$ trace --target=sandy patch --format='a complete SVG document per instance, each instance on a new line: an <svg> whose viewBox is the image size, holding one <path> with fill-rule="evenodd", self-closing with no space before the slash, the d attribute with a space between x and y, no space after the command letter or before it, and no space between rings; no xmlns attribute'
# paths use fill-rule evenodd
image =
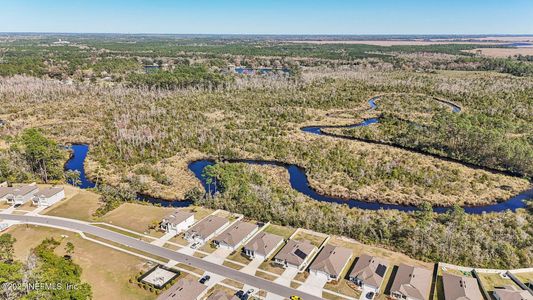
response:
<svg viewBox="0 0 533 300"><path fill-rule="evenodd" d="M519 55L533 55L533 47L519 47L515 48L481 48L470 50L465 50L465 52L480 54L485 56L494 57L507 57Z"/></svg>
<svg viewBox="0 0 533 300"><path fill-rule="evenodd" d="M289 43L302 44L319 44L323 45L330 44L346 44L350 45L359 44L365 45L386 46L386 47L393 46L407 46L411 45L420 46L434 45L455 44L482 44L493 45L502 44L502 42L494 42L472 41L456 41L434 40L368 40L305 40L299 41L296 40L292 41L288 41Z"/></svg>

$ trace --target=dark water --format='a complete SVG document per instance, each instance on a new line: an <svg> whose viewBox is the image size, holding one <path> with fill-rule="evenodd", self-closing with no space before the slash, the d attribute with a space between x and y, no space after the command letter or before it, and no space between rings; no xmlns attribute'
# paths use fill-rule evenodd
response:
<svg viewBox="0 0 533 300"><path fill-rule="evenodd" d="M348 199L346 200L330 196L322 195L310 188L308 179L304 169L295 165L272 161L244 160L232 160L228 162L238 162L259 165L272 165L285 167L288 171L290 178L290 184L293 189L317 201L342 204L363 209L373 210L384 209L396 209L402 211L413 211L418 209L413 206L389 204L384 204L373 202L366 202L355 199ZM525 208L524 200L533 198L533 188L516 196L504 202L492 205L472 207L465 207L465 212L473 214L479 214L485 212L498 212L508 210L514 211L518 208ZM89 149L88 145L72 145L73 157L66 163L66 169L75 170L80 170L81 188L91 188L96 185L86 178L83 163ZM216 191L214 184L209 185L203 175L205 167L216 164L211 160L199 160L190 163L188 167L201 182L205 190L213 195ZM161 205L167 207L185 207L193 204L188 201L168 201L142 195L138 195L139 200ZM433 210L440 213L445 212L450 208L441 207L437 207Z"/></svg>
<svg viewBox="0 0 533 300"><path fill-rule="evenodd" d="M83 189L93 188L97 185L86 177L84 162L89 150L88 145L82 144L73 144L71 147L72 155L65 165L65 170L76 170L80 172L80 182L77 186ZM189 201L167 201L160 199L143 195L137 195L137 200L149 202L155 204L159 204L166 207L185 207L193 204Z"/></svg>
<svg viewBox="0 0 533 300"><path fill-rule="evenodd" d="M244 163L256 165L267 165L284 167L288 170L291 188L317 201L342 204L362 209L374 210L385 209L394 209L402 211L414 211L418 209L414 206L390 204L384 204L373 202L367 202L354 199L344 199L323 195L318 193L310 187L306 173L304 169L296 165L273 161L251 160L230 160L227 162L238 163ZM472 214L480 214L484 212L499 212L507 210L515 211L516 209L526 207L524 200L533 199L533 188L513 197L507 201L491 205L471 207L464 207L466 212ZM85 177L84 163L89 149L88 145L79 144L72 146L73 155L66 165L65 169L76 170L80 171L81 188L92 188L96 185ZM200 160L192 162L188 166L189 170L193 172L204 188L207 193L214 194L217 187L213 184L208 184L206 179L203 175L205 168L216 163L211 160ZM321 129L326 128L351 128L371 125L380 121L376 118L371 118L357 124L342 126L312 126L301 128L305 132L320 135L324 134ZM185 207L193 204L188 201L168 201L139 194L138 199L144 201L168 207ZM379 97L369 99L370 109L375 109L377 106L375 102ZM434 207L434 211L440 213L447 212L450 208L442 207ZM460 108L452 104L448 103L454 112L459 112Z"/></svg>

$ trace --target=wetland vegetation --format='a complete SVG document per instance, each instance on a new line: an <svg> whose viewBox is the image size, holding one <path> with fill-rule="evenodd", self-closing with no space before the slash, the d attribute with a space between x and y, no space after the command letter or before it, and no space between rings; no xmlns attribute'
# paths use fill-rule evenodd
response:
<svg viewBox="0 0 533 300"><path fill-rule="evenodd" d="M531 210L466 216L458 206L490 204L503 201L531 187L530 180L533 173L533 84L530 61L520 58L493 59L463 52L478 47L474 45L403 46L386 47L367 45L301 45L278 41L237 41L230 43L218 40L125 37L129 42L117 42L106 36L71 37L69 45L54 45L56 37L44 36L32 39L3 37L0 47L0 99L0 117L5 123L0 129L0 182L61 180L60 162L66 159L67 152L54 147L58 152L42 153L40 162L20 145L29 131L39 145L86 143L92 146L85 166L91 180L117 188L101 191L105 203L100 212L104 213L131 199L135 192L171 199L191 198L202 205L239 212L256 219L350 236L364 242L388 247L424 260L492 267L530 266L532 254ZM273 160L305 167L311 187L323 194L374 202L414 205L422 208L421 212L367 211L329 203L319 203L291 190L281 172L266 172L238 164L216 164L211 174L225 189L214 197L203 198L199 183L187 168L189 162L203 158ZM323 130L359 140L347 140L301 132L301 127L313 125L346 125L377 117L380 123L358 128L329 128ZM248 76L232 72L234 66L288 68L290 72ZM428 206L456 206L450 213L439 215L429 212ZM434 97L458 104L462 111L456 113ZM381 94L376 110L369 110L367 100ZM144 66L154 66L155 71L146 72Z"/></svg>

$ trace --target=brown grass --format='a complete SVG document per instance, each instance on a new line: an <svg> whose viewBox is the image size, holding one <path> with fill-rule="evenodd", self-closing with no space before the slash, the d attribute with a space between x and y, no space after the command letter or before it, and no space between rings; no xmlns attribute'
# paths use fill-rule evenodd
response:
<svg viewBox="0 0 533 300"><path fill-rule="evenodd" d="M323 243L326 238L326 237L321 236L308 232L301 230L291 239L298 241L304 241L304 240L308 241L313 245L317 247L318 247Z"/></svg>
<svg viewBox="0 0 533 300"><path fill-rule="evenodd" d="M336 246L341 246L350 249L352 249L355 257L358 257L363 254L367 254L377 256L388 260L390 269L392 269L392 266L402 263L423 267L430 269L433 269L433 264L413 259L408 256L404 254L373 246L363 244L349 238L336 236L332 236L328 243Z"/></svg>
<svg viewBox="0 0 533 300"><path fill-rule="evenodd" d="M67 199L45 210L43 213L47 215L70 218L87 221L91 221L93 213L95 212L100 205L99 195L91 191L76 189L78 188L65 188L65 192ZM69 198L70 193L73 195Z"/></svg>
<svg viewBox="0 0 533 300"><path fill-rule="evenodd" d="M339 281L334 281L327 283L324 287L324 288L341 294L355 298L359 298L361 294L361 292L351 287L350 282L344 279L343 279Z"/></svg>

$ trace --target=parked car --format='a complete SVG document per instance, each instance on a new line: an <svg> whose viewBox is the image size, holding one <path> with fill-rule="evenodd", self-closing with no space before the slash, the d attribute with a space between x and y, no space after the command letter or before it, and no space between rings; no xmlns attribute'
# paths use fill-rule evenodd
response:
<svg viewBox="0 0 533 300"><path fill-rule="evenodd" d="M293 296L290 297L290 300L303 300L301 297L293 295Z"/></svg>
<svg viewBox="0 0 533 300"><path fill-rule="evenodd" d="M374 292L369 292L366 294L366 298L370 300L372 300L375 294Z"/></svg>
<svg viewBox="0 0 533 300"><path fill-rule="evenodd" d="M200 243L198 242L196 242L192 244L191 247L193 249L197 249L200 245Z"/></svg>
<svg viewBox="0 0 533 300"><path fill-rule="evenodd" d="M14 208L17 208L21 206L21 204L16 204L15 203Z"/></svg>
<svg viewBox="0 0 533 300"><path fill-rule="evenodd" d="M201 284L205 284L206 283L210 280L210 276L208 275L206 275L199 280L199 281Z"/></svg>
<svg viewBox="0 0 533 300"><path fill-rule="evenodd" d="M240 290L234 295L240 299L242 299L242 298L244 295L245 294L243 290Z"/></svg>

